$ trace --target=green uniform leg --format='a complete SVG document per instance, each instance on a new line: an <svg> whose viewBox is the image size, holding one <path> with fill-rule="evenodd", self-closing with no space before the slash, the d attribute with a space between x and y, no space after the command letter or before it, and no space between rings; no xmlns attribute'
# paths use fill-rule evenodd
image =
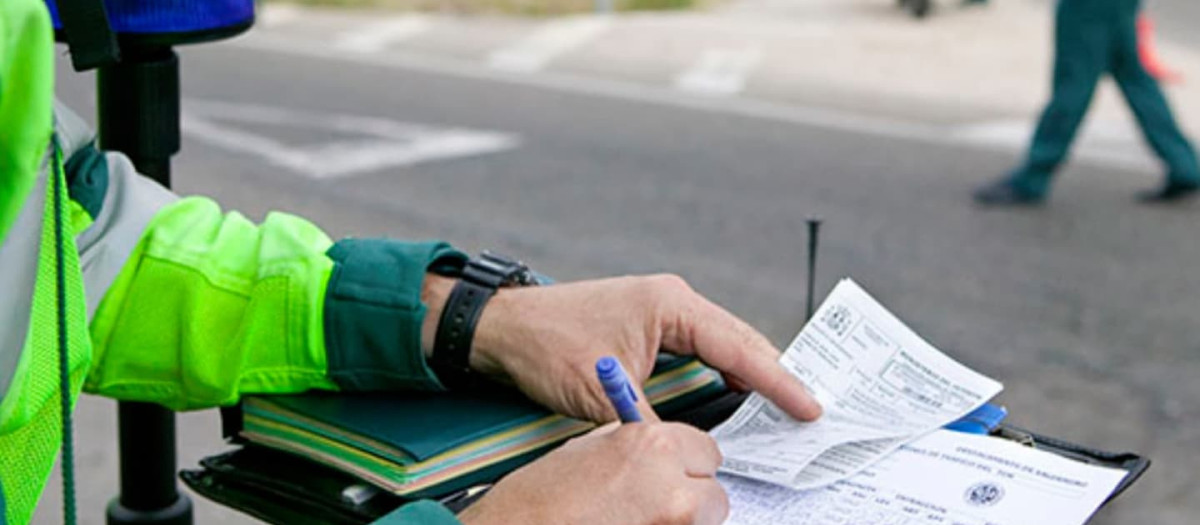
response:
<svg viewBox="0 0 1200 525"><path fill-rule="evenodd" d="M1098 81L1107 68L1110 45L1110 29L1114 25L1105 22L1105 9L1112 0L1060 0L1056 17L1054 82L1052 99L1044 111L1035 133L1025 164L1011 174L1011 184L1023 193L1033 196L1042 196L1048 191L1051 178L1066 156L1092 100Z"/></svg>
<svg viewBox="0 0 1200 525"><path fill-rule="evenodd" d="M1115 35L1116 39L1111 71L1136 117L1149 144L1167 166L1168 184L1200 184L1200 169L1195 151L1182 132L1173 116L1168 103L1156 80L1146 71L1140 61L1137 49L1136 19L1139 0L1121 0L1125 3Z"/></svg>

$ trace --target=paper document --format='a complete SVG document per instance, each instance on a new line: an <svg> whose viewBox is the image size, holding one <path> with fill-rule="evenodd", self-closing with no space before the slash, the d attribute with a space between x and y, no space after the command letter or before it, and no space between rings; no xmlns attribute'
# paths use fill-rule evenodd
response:
<svg viewBox="0 0 1200 525"><path fill-rule="evenodd" d="M1003 389L999 383L960 364L933 348L850 280L842 280L781 357L781 363L809 387L826 412L817 422L805 423L792 419L759 394L753 394L728 421L711 431L725 458L721 471L800 489L814 488L845 479L908 442L956 420L985 403Z"/></svg>
<svg viewBox="0 0 1200 525"><path fill-rule="evenodd" d="M797 491L771 484L723 474L719 477L730 498L731 513L726 525L1083 525L1125 477L1126 471L1089 465L998 438L940 430L901 448L852 478L820 489Z"/></svg>

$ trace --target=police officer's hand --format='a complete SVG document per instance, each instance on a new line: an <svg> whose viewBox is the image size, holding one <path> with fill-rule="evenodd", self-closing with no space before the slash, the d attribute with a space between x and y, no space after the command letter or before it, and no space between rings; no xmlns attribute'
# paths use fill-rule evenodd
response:
<svg viewBox="0 0 1200 525"><path fill-rule="evenodd" d="M505 477L484 497L458 515L464 525L701 525L722 523L728 513L728 499L714 476L722 458L713 440L705 433L684 425L667 423L637 423L617 426L612 425L570 442L537 461Z"/></svg>
<svg viewBox="0 0 1200 525"><path fill-rule="evenodd" d="M529 397L561 413L601 422L614 420L616 416L596 377L595 362L606 354L618 357L633 380L640 386L650 376L659 348L685 355L694 355L723 373L732 387L759 391L796 419L813 420L822 410L799 381L778 364L779 352L767 339L743 321L694 292L681 278L669 274L575 282L538 287L501 289L484 308L475 336L470 365L477 371L513 381ZM654 417L643 396L638 397L644 416Z"/></svg>

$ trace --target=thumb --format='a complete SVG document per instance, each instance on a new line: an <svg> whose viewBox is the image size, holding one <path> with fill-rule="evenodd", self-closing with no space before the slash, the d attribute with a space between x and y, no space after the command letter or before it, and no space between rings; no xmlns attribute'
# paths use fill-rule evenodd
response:
<svg viewBox="0 0 1200 525"><path fill-rule="evenodd" d="M646 380L638 374L631 378L626 370L630 370L617 357L607 356L597 360L595 367L597 375L599 379L596 383L605 407L605 412L617 416L620 410L627 410L632 408L643 421L654 422L661 421L650 404L644 392L642 385Z"/></svg>
<svg viewBox="0 0 1200 525"><path fill-rule="evenodd" d="M618 421L613 421L595 428L586 434L586 436L603 436L615 432L622 424Z"/></svg>
<svg viewBox="0 0 1200 525"><path fill-rule="evenodd" d="M654 410L642 388L639 387L635 389L638 397L636 402L638 410L645 422L657 423L661 422L661 419Z"/></svg>
<svg viewBox="0 0 1200 525"><path fill-rule="evenodd" d="M656 423L661 422L661 419L654 410L643 390L640 386L632 385L631 384L635 399L634 404L641 419L646 422ZM600 404L598 414L591 419L598 422L620 423L620 421L613 421L619 418L618 413L612 402L603 391L600 387L599 400Z"/></svg>

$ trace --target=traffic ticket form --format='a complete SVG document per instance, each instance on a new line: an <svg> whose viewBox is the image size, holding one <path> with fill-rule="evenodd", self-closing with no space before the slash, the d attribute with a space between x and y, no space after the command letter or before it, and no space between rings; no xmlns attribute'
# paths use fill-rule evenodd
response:
<svg viewBox="0 0 1200 525"><path fill-rule="evenodd" d="M780 358L783 365L804 382L824 408L824 415L817 422L805 423L792 419L758 393L751 396L728 421L711 431L725 457L721 471L801 490L824 486L850 477L903 445L964 416L1001 392L1001 384L954 361L922 339L851 280L842 280Z"/></svg>
<svg viewBox="0 0 1200 525"><path fill-rule="evenodd" d="M730 499L730 515L724 525L1083 525L1125 477L1126 471L1085 464L999 438L939 430L903 447L851 478L819 489L796 491L768 483L722 474L718 476Z"/></svg>

